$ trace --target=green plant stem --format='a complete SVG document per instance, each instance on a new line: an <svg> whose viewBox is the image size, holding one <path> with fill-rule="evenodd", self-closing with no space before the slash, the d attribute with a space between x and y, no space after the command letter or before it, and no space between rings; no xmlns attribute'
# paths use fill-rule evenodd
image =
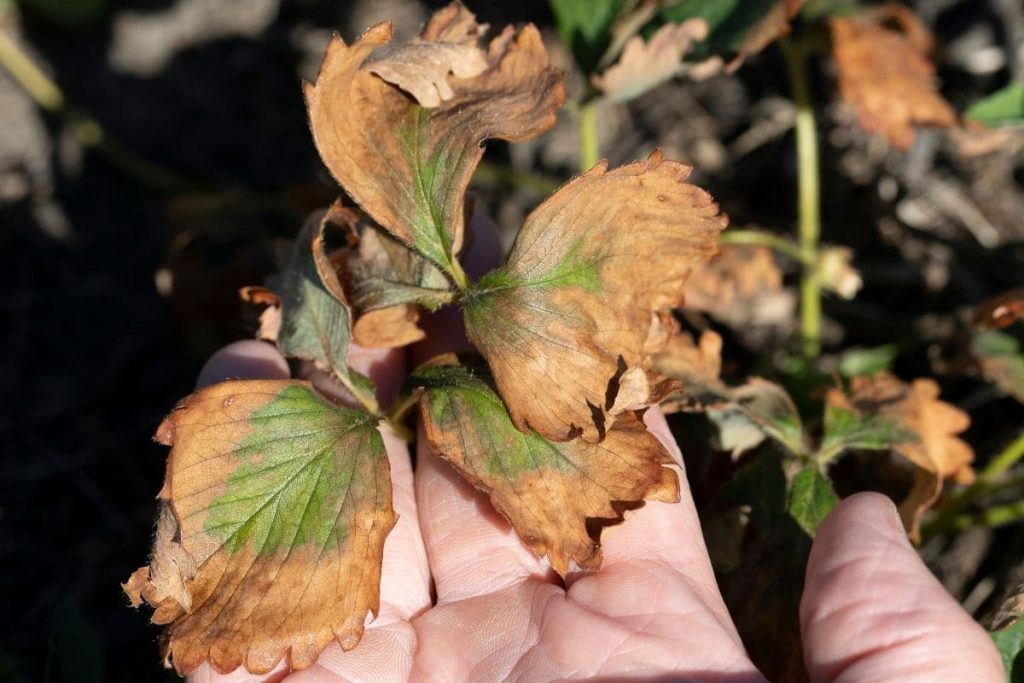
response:
<svg viewBox="0 0 1024 683"><path fill-rule="evenodd" d="M108 136L98 122L86 112L70 105L59 88L21 49L7 31L0 30L0 64L42 109L63 117L68 123L71 130L83 145L95 149L112 163L142 183L158 189L182 189L195 188L197 184L172 171L148 161Z"/></svg>
<svg viewBox="0 0 1024 683"><path fill-rule="evenodd" d="M417 389L408 394L400 396L387 415L386 420L393 430L406 440L411 441L413 437L412 433L405 425L404 420L407 413L418 405L422 391Z"/></svg>
<svg viewBox="0 0 1024 683"><path fill-rule="evenodd" d="M962 531L977 526L982 526L993 528L1024 520L1024 499L1019 500L985 509L975 514L963 514L952 517L947 526L948 530L955 531Z"/></svg>
<svg viewBox="0 0 1024 683"><path fill-rule="evenodd" d="M798 228L803 267L800 286L801 314L801 336L804 357L814 359L820 355L821 319L821 279L816 267L820 235L820 177L816 122L806 70L807 47L801 43L796 43L783 38L780 42L784 56L797 110L795 127L796 135L798 174Z"/></svg>
<svg viewBox="0 0 1024 683"><path fill-rule="evenodd" d="M805 263L805 252L797 245L785 239L773 234L757 230L739 229L731 229L721 233L719 240L721 244L766 246L801 263Z"/></svg>
<svg viewBox="0 0 1024 683"><path fill-rule="evenodd" d="M452 257L450 260L446 269L449 275L451 276L454 283L460 290L465 290L469 288L470 284L469 280L457 257Z"/></svg>
<svg viewBox="0 0 1024 683"><path fill-rule="evenodd" d="M580 158L580 170L584 172L588 171L599 161L600 155L597 126L596 100L580 105L579 116Z"/></svg>
<svg viewBox="0 0 1024 683"><path fill-rule="evenodd" d="M958 515L963 509L980 498L997 490L1011 487L1013 482L997 482L1003 474L1024 457L1024 433L1022 433L1008 445L979 473L975 482L952 496L938 516L923 528L922 537L926 539L945 531L956 529L957 521L970 516Z"/></svg>

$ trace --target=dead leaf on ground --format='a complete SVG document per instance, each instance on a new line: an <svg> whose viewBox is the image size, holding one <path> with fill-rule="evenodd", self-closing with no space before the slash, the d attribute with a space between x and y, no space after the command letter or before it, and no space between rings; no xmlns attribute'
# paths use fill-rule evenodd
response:
<svg viewBox="0 0 1024 683"><path fill-rule="evenodd" d="M705 312L732 327L770 326L792 318L795 300L791 293L783 289L783 275L770 248L758 246L723 244L718 255L708 262L695 265L685 285L683 306L687 309Z"/></svg>
<svg viewBox="0 0 1024 683"><path fill-rule="evenodd" d="M895 148L907 150L915 139L914 125L926 125L947 128L956 126L957 114L937 90L934 65L926 58L933 42L927 31L907 8L892 3L876 10L849 17L835 17L830 20L834 54L839 76L839 84L843 100L855 108L862 126L870 132L884 135ZM889 29L886 22L898 24L902 30Z"/></svg>
<svg viewBox="0 0 1024 683"><path fill-rule="evenodd" d="M974 472L971 466L975 455L970 446L956 435L966 430L970 424L969 416L954 406L939 400L939 386L932 379L916 379L909 386L885 371L871 376L853 377L849 397L840 389L831 389L826 398L827 406L847 411L857 416L880 417L888 420L913 438L888 444L892 450L909 461L914 466L914 480L911 491L899 507L901 516L912 540L919 540L921 516L939 500L945 480L963 484L973 482Z"/></svg>
<svg viewBox="0 0 1024 683"><path fill-rule="evenodd" d="M564 186L528 216L505 265L481 278L463 305L468 336L489 363L498 388L518 429L536 431L546 438L563 441L580 436L589 442L601 441L617 415L636 403L619 399L620 388L629 387L631 395L648 393L647 404L655 399L646 379L650 355L664 347L675 324L668 311L680 303L684 283L692 267L715 254L718 233L726 222L708 193L685 182L691 168L653 153L649 159L608 171L604 162ZM638 262L645 263L642 274L635 269Z"/></svg>
<svg viewBox="0 0 1024 683"><path fill-rule="evenodd" d="M674 503L679 499L678 475L670 466L673 458L657 438L648 431L638 413L629 412L616 421L601 444L592 444L579 439L561 443L548 441L535 433L518 431L501 400L487 380L485 368L462 367L454 356L443 356L414 372L412 382L425 388L420 401L421 418L429 445L477 488L487 494L495 508L508 520L525 544L539 556L547 556L553 568L564 577L573 565L593 571L601 565L601 533L606 527L622 523L625 511L641 507L646 499Z"/></svg>
<svg viewBox="0 0 1024 683"><path fill-rule="evenodd" d="M347 651L360 642L368 612L377 615L383 543L395 522L388 462L374 417L329 403L302 381L228 381L205 388L183 400L157 430L156 440L172 447L160 499L163 504L151 564L135 572L124 586L133 604L150 603L155 609L152 622L166 625L166 659L182 675L208 660L217 672L227 673L242 665L255 674L270 672L286 654L293 670L311 666L325 647L336 638Z"/></svg>
<svg viewBox="0 0 1024 683"><path fill-rule="evenodd" d="M700 74L710 75L712 67L705 63L701 65L683 65L683 56L691 50L694 44L707 37L708 27L706 20L695 18L679 24L666 24L656 31L649 41L645 42L642 36L634 36L626 42L619 60L601 74L592 76L593 84L613 101L623 102L635 98L677 75L693 70ZM716 64L720 65L720 60L715 60Z"/></svg>
<svg viewBox="0 0 1024 683"><path fill-rule="evenodd" d="M491 137L517 143L535 136L555 125L555 113L565 99L561 71L551 67L538 30L530 24L517 35L509 26L485 48L479 44L482 29L465 8L455 2L435 15L416 42L373 60L373 52L390 44L392 33L390 22L374 26L349 47L337 36L330 42L315 83L306 85L305 92L313 137L324 163L350 196L387 231L448 271L457 269L456 258L463 244L465 190L484 151L480 143ZM401 58L402 50L415 50L418 61Z"/></svg>

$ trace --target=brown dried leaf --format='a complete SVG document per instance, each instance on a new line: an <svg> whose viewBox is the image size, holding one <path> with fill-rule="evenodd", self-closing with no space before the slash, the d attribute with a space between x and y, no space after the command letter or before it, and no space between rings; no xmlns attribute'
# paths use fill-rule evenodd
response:
<svg viewBox="0 0 1024 683"><path fill-rule="evenodd" d="M927 31L907 8L892 4L879 10L852 17L835 17L830 20L834 56L839 74L839 84L843 99L857 110L861 125L870 132L883 134L896 149L905 150L914 142L914 125L928 125L948 128L957 124L957 115L937 90L934 65L926 58L932 42ZM884 22L894 20L902 26L902 32L888 28Z"/></svg>
<svg viewBox="0 0 1024 683"><path fill-rule="evenodd" d="M417 325L421 306L431 310L451 300L452 294L448 280L439 268L384 232L363 212L335 204L331 212L333 219L346 226L353 242L348 248L332 254L354 313L353 338L358 345L373 348L388 348L408 345L423 338L425 333Z"/></svg>
<svg viewBox="0 0 1024 683"><path fill-rule="evenodd" d="M845 410L857 415L887 419L916 438L891 444L892 450L908 460L914 467L914 482L910 494L900 505L900 512L910 536L915 540L919 538L919 526L922 515L938 501L945 479L967 484L974 480L974 473L971 467L974 457L973 449L956 435L966 430L970 423L969 416L954 406L938 399L939 387L933 380L924 378L905 384L889 373L883 372L871 376L853 378L849 397L837 389L831 390L825 399L828 406Z"/></svg>
<svg viewBox="0 0 1024 683"><path fill-rule="evenodd" d="M783 276L770 247L724 244L717 256L708 262L696 265L684 288L684 308L702 311L732 326L743 327L770 322L775 315L790 316L792 306L783 290Z"/></svg>
<svg viewBox="0 0 1024 683"><path fill-rule="evenodd" d="M708 27L706 20L695 18L679 24L666 24L656 31L647 43L641 36L634 36L627 41L618 61L601 74L592 77L594 85L614 101L625 102L686 71L682 58L698 42L707 37Z"/></svg>
<svg viewBox="0 0 1024 683"><path fill-rule="evenodd" d="M670 453L646 428L638 413L630 411L619 418L600 445L578 440L561 443L547 441L534 433L524 433L515 428L505 407L487 379L485 371L461 366L454 356L444 356L417 370L411 380L425 389L420 401L421 417L430 446L474 486L487 494L495 508L507 519L527 546L539 556L547 556L553 568L564 577L574 564L583 569L599 569L601 562L601 536L603 528L623 522L625 511L643 506L645 499L676 503L679 499L679 482Z"/></svg>
<svg viewBox="0 0 1024 683"><path fill-rule="evenodd" d="M649 159L608 171L603 163L563 187L529 215L504 266L482 277L463 304L468 337L489 362L501 395L519 429L536 431L546 438L561 441L580 435L589 442L601 441L622 405L615 402L621 379L634 369L631 379L647 369L650 354L667 341L665 312L680 303L683 285L693 265L712 256L725 221L707 192L685 182L691 168L653 153ZM644 263L643 273L638 273L636 263Z"/></svg>
<svg viewBox="0 0 1024 683"><path fill-rule="evenodd" d="M486 52L475 45L482 29L462 6L454 3L437 14L414 44L415 50L449 55L475 49L485 56L486 68L472 76L461 77L480 66L475 59L463 70L462 62L447 57L438 64L392 60L391 66L367 59L392 40L389 22L372 27L350 47L336 36L329 45L315 83L306 85L305 92L313 136L323 161L353 199L386 230L446 270L459 272L456 259L463 242L465 192L472 173L484 153L480 143L492 137L516 142L531 138L550 128L564 99L561 72L551 67L539 33L531 24L515 36L511 26L491 42ZM401 88L408 88L421 101L407 96ZM441 73L445 67L457 68L456 74Z"/></svg>
<svg viewBox="0 0 1024 683"><path fill-rule="evenodd" d="M153 623L167 624L166 657L182 675L208 660L217 672L227 673L244 664L251 673L268 673L286 654L293 670L311 666L328 643L337 639L346 651L359 643L369 611L376 615L384 539L394 524L388 461L374 418L362 412L336 406L319 397L304 381L231 381L207 387L183 400L158 429L155 439L172 447L160 496L163 502L151 564L135 572L124 587L134 605L145 601L154 607Z"/></svg>
<svg viewBox="0 0 1024 683"><path fill-rule="evenodd" d="M749 28L738 46L737 54L726 67L728 72L734 72L740 67L747 57L758 53L776 40L788 34L791 28L790 22L799 12L803 4L803 0L777 0L757 23Z"/></svg>

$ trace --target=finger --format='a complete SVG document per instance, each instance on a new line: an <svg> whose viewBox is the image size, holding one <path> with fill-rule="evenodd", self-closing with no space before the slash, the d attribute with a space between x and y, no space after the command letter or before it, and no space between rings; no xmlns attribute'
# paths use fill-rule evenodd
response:
<svg viewBox="0 0 1024 683"><path fill-rule="evenodd" d="M822 525L811 549L800 613L806 663L812 680L851 683L882 680L915 681L1003 681L1005 674L992 641L931 574L910 545L894 505L885 496L865 492L843 500Z"/></svg>
<svg viewBox="0 0 1024 683"><path fill-rule="evenodd" d="M708 614L718 623L710 624L733 641L738 653L742 653L742 644L720 593L704 540L699 518L690 492L680 451L660 410L652 408L644 415L647 426L673 456L680 473L680 499L678 503L646 502L641 508L627 513L624 523L605 529L602 534L603 563L601 571L593 574L575 573L567 577L570 598L590 609L615 617L646 615L655 612L664 615L681 615ZM652 595L662 596L657 600L651 600Z"/></svg>
<svg viewBox="0 0 1024 683"><path fill-rule="evenodd" d="M388 671L395 675L395 680L402 680L410 668L414 636L408 620L431 604L426 554L420 534L413 485L413 475L407 446L388 427L382 427L381 432L389 460L393 485L393 504L399 519L386 540L383 555L379 615L367 629L363 641L372 645L344 653L336 643L331 645L310 672L328 672L343 676L373 669L375 660L379 665L381 650L387 650ZM234 343L214 355L200 373L200 381L205 384L232 378L288 378L288 368L284 358L269 344L251 341ZM352 346L349 356L350 367L374 380L382 403L390 402L401 383L405 370L404 352L392 349L364 349ZM270 681L279 679L287 666L283 662L271 674L253 677L240 668L228 678L220 677L205 665L190 678L194 681ZM344 389L321 376L313 379L318 388L328 394L343 395Z"/></svg>

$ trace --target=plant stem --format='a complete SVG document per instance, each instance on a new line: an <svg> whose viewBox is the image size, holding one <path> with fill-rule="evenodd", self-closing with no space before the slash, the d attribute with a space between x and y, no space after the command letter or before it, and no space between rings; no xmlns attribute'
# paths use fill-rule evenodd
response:
<svg viewBox="0 0 1024 683"><path fill-rule="evenodd" d="M176 173L146 160L108 136L98 122L86 112L69 105L61 90L22 50L7 31L0 30L0 64L42 109L64 117L82 145L95 149L109 161L142 183L158 189L194 188L197 184Z"/></svg>
<svg viewBox="0 0 1024 683"><path fill-rule="evenodd" d="M821 308L821 282L816 266L820 233L820 177L816 122L806 70L807 47L784 38L780 42L783 52L797 110L795 127L796 135L798 174L798 226L800 247L804 254L800 287L801 295L801 334L804 357L814 360L820 354Z"/></svg>
<svg viewBox="0 0 1024 683"><path fill-rule="evenodd" d="M757 230L737 229L730 229L720 234L719 240L721 244L766 246L801 263L805 263L805 253L800 247L785 239L773 234Z"/></svg>
<svg viewBox="0 0 1024 683"><path fill-rule="evenodd" d="M1024 499L992 507L975 514L958 515L951 518L946 528L953 531L962 531L977 526L985 526L991 528L997 527L1024 520Z"/></svg>
<svg viewBox="0 0 1024 683"><path fill-rule="evenodd" d="M398 432L399 427L408 433L409 430L405 428L404 421L406 414L418 404L422 391L420 390L415 390L410 393L399 397L395 404L388 413L386 419L389 425ZM412 435L409 433L410 439Z"/></svg>
<svg viewBox="0 0 1024 683"><path fill-rule="evenodd" d="M597 128L596 99L581 105L579 112L580 160L580 172L586 172L599 162L600 155Z"/></svg>
<svg viewBox="0 0 1024 683"><path fill-rule="evenodd" d="M449 261L447 271L452 278L456 286L461 290L465 290L469 288L469 280L457 257L452 257Z"/></svg>
<svg viewBox="0 0 1024 683"><path fill-rule="evenodd" d="M937 517L924 527L922 534L922 538L929 538L939 533L958 528L955 524L962 523L962 518L970 516L958 515L966 506L998 488L1005 488L996 480L1024 457L1024 432L1002 450L979 474L975 482L952 497Z"/></svg>

